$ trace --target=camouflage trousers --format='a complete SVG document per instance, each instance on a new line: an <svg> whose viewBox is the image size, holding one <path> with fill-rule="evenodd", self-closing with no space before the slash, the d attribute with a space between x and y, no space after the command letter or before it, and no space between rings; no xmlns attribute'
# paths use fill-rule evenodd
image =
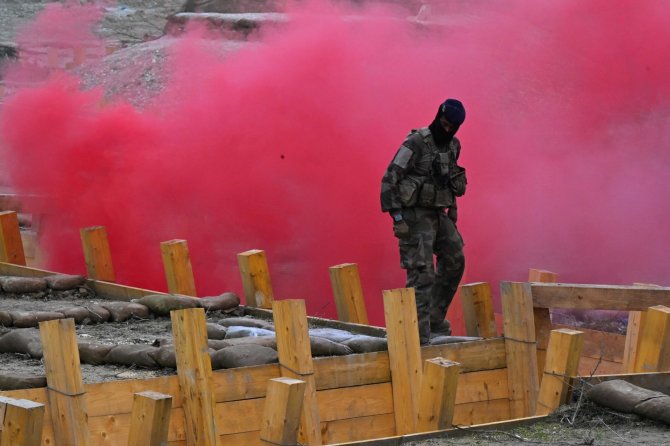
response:
<svg viewBox="0 0 670 446"><path fill-rule="evenodd" d="M403 218L410 228L409 237L399 239L401 267L407 271L406 288L413 287L415 291L420 340L422 344L429 343L431 328L440 325L444 320L449 306L456 292L464 271L465 263L462 238L453 222L442 209L416 207L403 209Z"/></svg>

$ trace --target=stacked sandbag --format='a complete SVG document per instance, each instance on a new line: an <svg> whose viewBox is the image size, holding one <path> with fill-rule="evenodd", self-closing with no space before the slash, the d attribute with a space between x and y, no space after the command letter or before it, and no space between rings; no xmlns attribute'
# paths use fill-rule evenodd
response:
<svg viewBox="0 0 670 446"><path fill-rule="evenodd" d="M613 409L620 412L637 414L637 415L670 424L670 396L661 392L649 390L632 384L623 380L611 380L595 385L588 393L588 397L597 404Z"/></svg>

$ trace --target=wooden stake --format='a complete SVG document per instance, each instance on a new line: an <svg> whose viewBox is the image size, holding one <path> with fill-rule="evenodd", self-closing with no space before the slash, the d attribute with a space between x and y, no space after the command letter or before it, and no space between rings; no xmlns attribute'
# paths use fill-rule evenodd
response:
<svg viewBox="0 0 670 446"><path fill-rule="evenodd" d="M26 262L21 236L18 219L18 214L13 211L0 212L0 262L10 263L25 266Z"/></svg>
<svg viewBox="0 0 670 446"><path fill-rule="evenodd" d="M359 275L358 265L353 263L349 263L329 267L329 273L337 310L338 320L342 321L368 325L368 318Z"/></svg>
<svg viewBox="0 0 670 446"><path fill-rule="evenodd" d="M304 395L306 385L305 381L288 378L269 379L267 390L260 436L262 440L274 445L298 445L298 431Z"/></svg>
<svg viewBox="0 0 670 446"><path fill-rule="evenodd" d="M531 282L556 283L558 278L558 274L550 271L530 268L529 271L529 277L528 281Z"/></svg>
<svg viewBox="0 0 670 446"><path fill-rule="evenodd" d="M184 408L186 439L188 446L213 446L218 444L214 413L215 404L212 377L211 361L208 354L206 324L204 309L200 308L177 310L171 312L172 328L176 357L178 378Z"/></svg>
<svg viewBox="0 0 670 446"><path fill-rule="evenodd" d="M537 345L538 382L541 382L544 370L550 333L552 329L550 312L550 308L533 308ZM549 271L530 268L528 282L556 283L558 279L558 274Z"/></svg>
<svg viewBox="0 0 670 446"><path fill-rule="evenodd" d="M74 318L39 322L40 336L43 348L43 358L47 381L50 412L53 426L55 444L60 445L83 446L90 444L90 436L87 424L87 415L85 401L85 390L81 374L79 353L75 333L74 320Z"/></svg>
<svg viewBox="0 0 670 446"><path fill-rule="evenodd" d="M530 283L501 282L501 297L503 310L505 345L507 360L509 399L512 418L520 418L535 415L537 399L539 391L533 306Z"/></svg>
<svg viewBox="0 0 670 446"><path fill-rule="evenodd" d="M238 263L243 284L246 306L255 307L271 309L274 298L266 255L264 251L260 250L250 250L237 255Z"/></svg>
<svg viewBox="0 0 670 446"><path fill-rule="evenodd" d="M98 280L108 282L115 282L115 276L106 229L102 226L95 226L81 229L80 233L84 254L87 274L90 279Z"/></svg>
<svg viewBox="0 0 670 446"><path fill-rule="evenodd" d="M392 388L397 436L415 432L417 418L422 371L422 366L414 288L403 288L383 291L384 310L387 332L388 346L392 383Z"/></svg>
<svg viewBox="0 0 670 446"><path fill-rule="evenodd" d="M546 415L557 409L561 405L566 403L568 394L571 377L577 375L583 342L583 332L567 329L551 330L544 371L540 388L536 415Z"/></svg>
<svg viewBox="0 0 670 446"><path fill-rule="evenodd" d="M437 356L437 358L426 360L423 375L420 394L417 427L417 432L423 432L447 429L451 427L454 412L456 393L460 368L460 364Z"/></svg>
<svg viewBox="0 0 670 446"><path fill-rule="evenodd" d="M39 446L41 442L43 423L45 408L43 404L24 399L18 399L8 398L0 396L0 413L5 415L3 420L1 416L2 428L0 432L0 446Z"/></svg>
<svg viewBox="0 0 670 446"><path fill-rule="evenodd" d="M635 372L659 372L670 371L670 308L660 305L649 308L642 329L640 342L635 363Z"/></svg>
<svg viewBox="0 0 670 446"><path fill-rule="evenodd" d="M629 311L623 359L622 370L623 373L632 373L635 368L636 357L638 352L641 338L640 335L641 331L646 319L646 311ZM634 283L634 286L658 288L660 285L641 283Z"/></svg>
<svg viewBox="0 0 670 446"><path fill-rule="evenodd" d="M462 304L467 336L479 336L485 338L489 338L496 337L497 335L491 290L489 284L484 282L466 284L461 286L460 294Z"/></svg>
<svg viewBox="0 0 670 446"><path fill-rule="evenodd" d="M128 446L164 446L168 444L168 430L170 419L170 413L172 405L172 396L152 391L146 391L134 394L129 435Z"/></svg>
<svg viewBox="0 0 670 446"><path fill-rule="evenodd" d="M186 240L177 240L164 241L160 245L164 269L166 277L169 293L191 296L197 296L189 251Z"/></svg>

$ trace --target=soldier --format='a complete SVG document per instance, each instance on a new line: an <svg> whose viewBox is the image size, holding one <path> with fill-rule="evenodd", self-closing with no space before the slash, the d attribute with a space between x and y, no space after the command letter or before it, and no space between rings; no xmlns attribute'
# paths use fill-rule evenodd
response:
<svg viewBox="0 0 670 446"><path fill-rule="evenodd" d="M451 335L451 327L445 316L463 274L465 263L462 238L456 227L457 215L456 199L465 193L466 182L465 169L457 165L460 149L460 141L454 136L465 118L465 111L461 102L455 99L448 99L439 106L436 117L428 127L411 131L396 153L381 181L381 206L383 212L388 212L392 218L394 235L399 239L400 261L401 267L407 271L406 287L413 287L415 291L420 341L422 345L429 344L431 335ZM436 268L432 256L436 255Z"/></svg>

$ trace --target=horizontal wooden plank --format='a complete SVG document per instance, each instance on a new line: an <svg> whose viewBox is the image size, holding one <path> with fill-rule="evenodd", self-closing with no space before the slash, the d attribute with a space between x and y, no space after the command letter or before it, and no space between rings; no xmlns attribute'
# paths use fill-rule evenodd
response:
<svg viewBox="0 0 670 446"><path fill-rule="evenodd" d="M319 407L320 419L323 422L351 418L383 414L392 413L394 408L391 383L382 383L363 386L351 387L325 390L317 392L317 398Z"/></svg>
<svg viewBox="0 0 670 446"><path fill-rule="evenodd" d="M507 367L504 338L493 338L484 340L424 347L421 350L423 360L440 357L461 363L461 372L469 372L483 370L501 369Z"/></svg>
<svg viewBox="0 0 670 446"><path fill-rule="evenodd" d="M510 407L510 403L508 398L499 399L461 404L456 404L453 420L453 425L466 426L477 424L488 423L498 421L509 420L511 416Z"/></svg>
<svg viewBox="0 0 670 446"><path fill-rule="evenodd" d="M640 387L647 389L661 392L670 395L670 372L656 372L654 373L638 373L616 374L599 375L591 377L584 377L583 380L590 384L595 385L606 381L618 379L624 380Z"/></svg>
<svg viewBox="0 0 670 446"><path fill-rule="evenodd" d="M116 300L125 301L130 301L133 299L137 299L147 295L156 294L164 295L168 293L123 285L115 283L107 282L97 280L87 279L87 285L93 289L99 297Z"/></svg>
<svg viewBox="0 0 670 446"><path fill-rule="evenodd" d="M53 272L41 269L18 265L10 264L11 263L0 262L0 275L5 275L23 277L43 277L51 275L58 274L58 273Z"/></svg>
<svg viewBox="0 0 670 446"><path fill-rule="evenodd" d="M670 288L662 287L622 286L604 285L566 284L531 283L531 287L533 299L533 306L541 308L597 309L629 311L633 310L638 311L645 310L651 306L660 305L670 306Z"/></svg>
<svg viewBox="0 0 670 446"><path fill-rule="evenodd" d="M390 382L391 378L388 352L376 352L369 353L340 356L314 358L315 375L317 390L379 383Z"/></svg>
<svg viewBox="0 0 670 446"><path fill-rule="evenodd" d="M322 440L324 444L347 442L385 437L395 434L395 422L393 413L340 420L335 420L321 423Z"/></svg>
<svg viewBox="0 0 670 446"><path fill-rule="evenodd" d="M584 342L582 350L582 356L594 358L601 358L613 362L622 362L626 336L616 333L607 332L560 324L552 324L552 329L558 329L565 328L579 331L584 333ZM537 341L538 345L538 351L546 351L548 343L548 336L543 336L543 333L538 333Z"/></svg>
<svg viewBox="0 0 670 446"><path fill-rule="evenodd" d="M602 360L596 358L581 356L578 370L579 376L587 376L607 374L616 374L622 372L622 363L612 362L604 359Z"/></svg>
<svg viewBox="0 0 670 446"><path fill-rule="evenodd" d="M495 369L495 370L471 372L472 373L461 373L459 377L456 395L456 405L460 404L507 398L509 394L508 387L508 374L507 369Z"/></svg>

